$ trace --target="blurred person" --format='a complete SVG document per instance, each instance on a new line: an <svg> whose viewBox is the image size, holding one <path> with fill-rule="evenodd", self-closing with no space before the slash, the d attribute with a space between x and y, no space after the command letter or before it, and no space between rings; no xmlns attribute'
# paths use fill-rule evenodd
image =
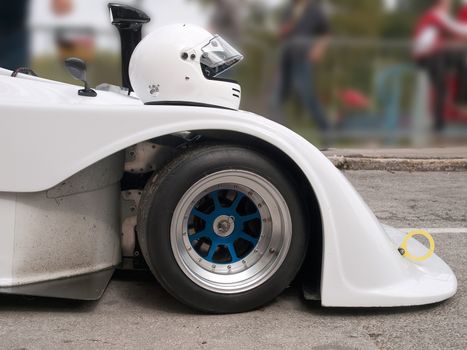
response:
<svg viewBox="0 0 467 350"><path fill-rule="evenodd" d="M214 10L211 17L209 26L211 31L220 35L235 47L238 49L241 45L241 31L242 33L241 13L242 7L246 1L243 0L214 0ZM220 77L226 79L231 79L235 77L236 67L234 67L222 73Z"/></svg>
<svg viewBox="0 0 467 350"><path fill-rule="evenodd" d="M467 23L467 0L461 0L461 6L460 6L457 18L461 23Z"/></svg>
<svg viewBox="0 0 467 350"><path fill-rule="evenodd" d="M244 4L244 0L214 0L214 10L210 22L210 28L214 32L224 37L228 42L232 42L235 46L239 44L241 33L241 8Z"/></svg>
<svg viewBox="0 0 467 350"><path fill-rule="evenodd" d="M29 34L26 25L28 14L29 0L9 0L3 2L0 11L0 67L15 71L19 67L25 67L29 65ZM64 15L71 11L72 7L72 0L51 0L52 9L56 15Z"/></svg>
<svg viewBox="0 0 467 350"><path fill-rule="evenodd" d="M330 31L330 26L320 4L317 0L291 0L283 15L279 33L282 44L279 72L279 83L274 98L274 108L277 122L284 123L281 111L282 106L292 91L296 91L303 105L310 114L319 130L324 131L329 130L329 123L317 95L314 82L314 75L316 64L320 62L328 46Z"/></svg>
<svg viewBox="0 0 467 350"><path fill-rule="evenodd" d="M458 64L459 60L458 52L451 49L453 40L461 38L464 42L467 38L467 24L462 23L451 16L452 0L430 0L431 6L421 16L416 25L413 42L413 54L416 61L420 67L427 71L434 91L434 115L435 119L434 126L435 131L441 131L444 127L444 112L447 95L447 91L446 76L449 71Z"/></svg>
<svg viewBox="0 0 467 350"><path fill-rule="evenodd" d="M458 89L456 99L457 103L461 105L466 109L467 103L467 48L465 44L465 40L461 37L459 40L461 45L458 60ZM457 17L457 19L461 24L467 25L467 0L462 0Z"/></svg>

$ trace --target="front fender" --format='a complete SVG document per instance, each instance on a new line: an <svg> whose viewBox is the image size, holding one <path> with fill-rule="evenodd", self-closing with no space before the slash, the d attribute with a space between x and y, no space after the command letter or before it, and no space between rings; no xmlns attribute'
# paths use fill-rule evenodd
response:
<svg viewBox="0 0 467 350"><path fill-rule="evenodd" d="M165 135L188 130L225 130L246 134L262 140L280 149L292 159L306 176L316 195L321 211L323 227L323 261L321 290L322 304L328 306L393 306L423 304L441 301L453 295L457 287L455 276L446 264L439 258L435 264L420 266L408 261L398 253L396 244L387 234L372 212L347 180L319 150L290 130L269 120L250 113L210 108L173 106L135 106L87 105L5 104L0 107L0 155L5 169L0 178L0 192L37 192L49 189L83 169L117 152L140 142Z"/></svg>

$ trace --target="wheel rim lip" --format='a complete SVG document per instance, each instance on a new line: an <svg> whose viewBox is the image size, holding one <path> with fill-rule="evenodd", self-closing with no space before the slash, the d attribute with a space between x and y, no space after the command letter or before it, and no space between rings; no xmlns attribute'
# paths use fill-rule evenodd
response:
<svg viewBox="0 0 467 350"><path fill-rule="evenodd" d="M270 278L282 264L288 252L291 240L292 222L289 209L283 197L276 187L263 177L251 172L240 170L225 170L208 175L192 185L180 200L173 213L170 231L170 237L172 250L177 263L187 277L204 289L220 293L228 294L244 292L255 288ZM223 186L218 189L229 189L229 186L238 186L236 190L247 188L253 195L249 197L255 205L261 202L263 208L258 208L262 220L261 235L256 247L241 261L228 265L218 265L208 262L198 255L192 247L188 237L187 229L189 216L198 199L203 197L214 186ZM271 248L275 251L270 252Z"/></svg>

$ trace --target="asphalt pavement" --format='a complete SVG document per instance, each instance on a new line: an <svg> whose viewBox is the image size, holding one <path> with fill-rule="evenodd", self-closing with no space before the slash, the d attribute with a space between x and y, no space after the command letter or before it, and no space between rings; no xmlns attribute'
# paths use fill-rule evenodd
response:
<svg viewBox="0 0 467 350"><path fill-rule="evenodd" d="M467 172L419 172L351 171L345 173L382 222L400 228L430 228L436 241L438 254L452 267L458 277L459 289L457 295L446 302L428 306L387 309L332 309L320 307L319 302L304 302L298 287L291 287L272 303L256 311L243 314L214 316L197 313L174 300L146 273L117 273L101 301L95 302L81 302L12 296L0 296L0 349L236 349L303 349L326 350L375 349L467 349Z"/></svg>

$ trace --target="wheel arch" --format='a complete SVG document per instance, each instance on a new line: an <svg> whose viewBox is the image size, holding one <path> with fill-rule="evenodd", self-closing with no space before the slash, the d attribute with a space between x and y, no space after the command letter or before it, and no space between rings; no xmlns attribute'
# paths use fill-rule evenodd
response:
<svg viewBox="0 0 467 350"><path fill-rule="evenodd" d="M215 144L224 144L249 148L256 151L278 163L283 169L287 169L287 173L291 175L293 184L297 191L303 204L304 212L310 224L307 228L309 243L305 260L297 277L309 288L319 293L321 278L321 274L323 247L323 231L321 209L314 188L299 165L285 152L274 145L262 139L252 135L240 132L225 130L199 130L192 131L194 143L187 142L184 144L188 147L198 147L208 143ZM157 143L166 141L166 136L162 136L151 140L151 142ZM167 162L176 157L178 153L173 153L171 157L164 160Z"/></svg>

